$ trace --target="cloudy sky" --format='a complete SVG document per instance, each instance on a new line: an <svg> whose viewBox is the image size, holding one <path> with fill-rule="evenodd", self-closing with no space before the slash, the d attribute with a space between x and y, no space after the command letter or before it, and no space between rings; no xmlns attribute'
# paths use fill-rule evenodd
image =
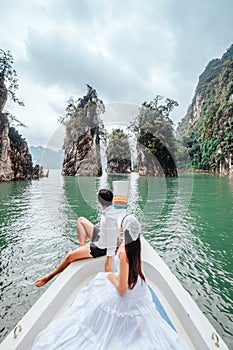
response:
<svg viewBox="0 0 233 350"><path fill-rule="evenodd" d="M233 0L198 0L194 1L184 0L23 0L12 1L1 0L0 25L0 48L11 52L14 58L14 64L19 80L18 98L24 102L25 107L18 107L8 102L7 109L29 127L20 131L30 145L52 145L54 137L62 144L58 118L65 113L66 102L71 96L75 98L86 93L86 82L94 87L105 104L108 112L103 118L106 124L127 123L137 111L143 100L151 101L157 94L177 100L179 104L171 116L175 124L184 116L192 99L198 78L210 60L221 56L233 42Z"/></svg>

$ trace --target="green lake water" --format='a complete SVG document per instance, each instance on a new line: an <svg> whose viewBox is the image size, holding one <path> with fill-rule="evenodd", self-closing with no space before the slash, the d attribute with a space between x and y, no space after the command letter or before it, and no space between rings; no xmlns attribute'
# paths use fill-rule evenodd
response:
<svg viewBox="0 0 233 350"><path fill-rule="evenodd" d="M231 350L233 347L233 179L205 174L187 174L174 178L140 177L136 174L126 175L104 175L100 178L86 177L62 177L59 170L52 170L48 179L44 178L39 181L0 183L0 331L0 342L4 338L51 283L39 289L34 286L34 280L52 270L68 252L77 247L76 221L78 216L85 216L94 222L99 220L99 208L97 204L96 195L99 189L105 187L112 188L112 180L130 179L129 211L137 215L143 225L143 234L153 247L164 260L196 302L205 315L224 339Z"/></svg>

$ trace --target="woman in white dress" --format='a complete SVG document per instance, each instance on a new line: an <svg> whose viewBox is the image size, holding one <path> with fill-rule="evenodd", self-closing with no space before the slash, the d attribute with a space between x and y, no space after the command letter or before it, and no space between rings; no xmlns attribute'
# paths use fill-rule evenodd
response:
<svg viewBox="0 0 233 350"><path fill-rule="evenodd" d="M79 292L73 303L58 319L54 321L36 337L32 350L46 349L53 350L141 350L166 350L173 349L186 350L188 347L162 317L155 307L141 268L141 243L140 239L141 225L133 215L128 215L121 221L124 234L124 242L118 251L115 259L118 273L100 273Z"/></svg>

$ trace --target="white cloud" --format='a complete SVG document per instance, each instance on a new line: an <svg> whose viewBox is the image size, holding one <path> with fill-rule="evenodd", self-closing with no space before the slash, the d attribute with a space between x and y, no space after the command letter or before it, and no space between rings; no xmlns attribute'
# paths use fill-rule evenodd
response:
<svg viewBox="0 0 233 350"><path fill-rule="evenodd" d="M39 144L46 145L59 126L57 119L65 110L66 102L70 96L76 97L86 93L86 82L96 88L101 99L107 104L117 103L139 105L146 100L151 100L158 94L175 99L179 102L179 107L174 110L172 117L176 122L183 117L191 101L198 78L210 59L220 56L232 43L233 32L232 21L233 3L229 0L219 2L210 0L193 2L169 0L154 1L130 0L126 1L90 0L75 1L57 0L19 0L13 4L7 0L2 0L1 4L0 25L0 48L10 50L15 60L15 66L19 79L18 97L26 103L24 108L9 106L10 111L30 128L20 131L30 144ZM116 114L104 118L110 123L115 121Z"/></svg>

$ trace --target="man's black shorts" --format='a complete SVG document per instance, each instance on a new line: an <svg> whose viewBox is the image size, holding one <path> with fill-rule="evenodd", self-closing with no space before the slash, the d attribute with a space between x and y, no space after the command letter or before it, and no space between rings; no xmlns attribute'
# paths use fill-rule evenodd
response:
<svg viewBox="0 0 233 350"><path fill-rule="evenodd" d="M93 243L97 241L98 241L99 237L99 234L98 234L100 231L99 227L95 226L93 228L92 238L92 242L90 244L90 253L93 257L94 258L106 255L107 250L106 248L102 249L98 247Z"/></svg>

